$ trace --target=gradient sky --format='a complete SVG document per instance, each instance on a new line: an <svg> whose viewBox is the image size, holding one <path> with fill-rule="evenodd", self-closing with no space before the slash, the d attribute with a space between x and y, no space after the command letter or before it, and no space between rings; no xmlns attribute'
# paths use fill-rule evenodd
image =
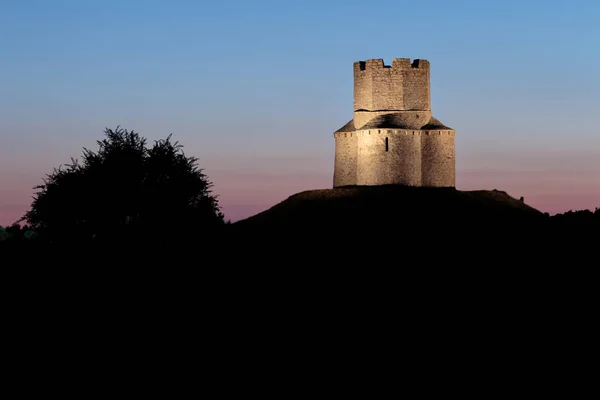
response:
<svg viewBox="0 0 600 400"><path fill-rule="evenodd" d="M408 1L327 1L79 0L0 0L0 226L12 223L29 208L36 184L56 166L81 156L82 147L95 148L106 127L122 127L137 131L151 142L171 133L198 162L213 183L227 219L234 221L266 209L299 191L332 187L334 152L333 132L353 117L353 61L382 57L388 65L394 57L427 59L431 62L432 108L435 117L456 130L457 189L500 189L551 215L563 211L600 208L600 3L596 0Z"/></svg>

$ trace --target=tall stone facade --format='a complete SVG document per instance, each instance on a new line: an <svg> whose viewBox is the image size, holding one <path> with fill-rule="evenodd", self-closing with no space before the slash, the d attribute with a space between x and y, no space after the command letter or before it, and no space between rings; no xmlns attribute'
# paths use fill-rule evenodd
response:
<svg viewBox="0 0 600 400"><path fill-rule="evenodd" d="M382 59L354 62L354 118L334 133L335 143L334 187L365 185L401 184L413 186L455 187L455 130L444 125L432 116L430 96L430 65L428 61L416 59L412 62L406 58L394 58L391 66L385 66Z"/></svg>

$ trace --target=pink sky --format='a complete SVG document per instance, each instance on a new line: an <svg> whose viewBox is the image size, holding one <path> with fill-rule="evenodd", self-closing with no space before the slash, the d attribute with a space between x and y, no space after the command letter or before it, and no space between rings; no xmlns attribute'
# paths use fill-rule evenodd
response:
<svg viewBox="0 0 600 400"><path fill-rule="evenodd" d="M515 198L524 197L526 203L542 211L553 214L567 211L600 207L600 156L591 151L537 152L525 151L520 153L502 152L486 153L482 151L467 153L463 149L457 156L457 188L461 190L496 189L505 191ZM205 157L204 171L214 183L214 193L218 195L226 219L233 221L245 218L267 209L297 192L314 189L330 188L332 183L333 153L324 151L311 157L289 156L274 157L260 156L239 156L227 163L220 157ZM7 225L17 220L28 209L33 193L32 187L40 182L43 175L60 162L52 163L52 156L48 156L48 164L42 160L38 160L36 169L17 162L7 169L3 168L0 173L0 225Z"/></svg>

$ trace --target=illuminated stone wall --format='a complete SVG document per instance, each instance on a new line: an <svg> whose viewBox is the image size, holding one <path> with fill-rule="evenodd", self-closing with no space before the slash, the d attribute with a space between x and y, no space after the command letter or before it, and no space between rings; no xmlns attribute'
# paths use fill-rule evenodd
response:
<svg viewBox="0 0 600 400"><path fill-rule="evenodd" d="M430 63L426 60L411 60L406 58L394 58L391 66L386 66L381 58L354 63L354 119L334 133L335 141L334 187L360 185L404 184L414 186L455 187L455 131L443 125L432 116L430 96Z"/></svg>
<svg viewBox="0 0 600 400"><path fill-rule="evenodd" d="M373 129L371 130L359 130L351 133L335 133L336 149L336 161L334 169L334 187L360 185L404 184L412 186L455 187L455 165L454 130L409 130Z"/></svg>

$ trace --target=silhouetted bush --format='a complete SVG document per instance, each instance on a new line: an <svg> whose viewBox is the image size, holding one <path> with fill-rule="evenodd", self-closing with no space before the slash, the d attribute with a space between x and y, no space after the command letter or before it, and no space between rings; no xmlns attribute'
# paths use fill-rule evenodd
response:
<svg viewBox="0 0 600 400"><path fill-rule="evenodd" d="M0 226L0 241L11 242L25 240L30 240L36 237L35 233L31 230L29 226L25 225L21 226L20 224L16 223L5 227Z"/></svg>
<svg viewBox="0 0 600 400"><path fill-rule="evenodd" d="M71 163L54 169L39 186L30 209L23 218L43 241L55 243L130 243L135 240L150 243L175 242L214 234L225 224L216 196L211 194L212 183L197 165L197 158L184 156L181 145L171 141L171 136L155 142L152 147L147 147L146 140L137 133L118 128L105 130L105 138L97 143L100 149L96 152L84 148L81 162L71 158Z"/></svg>
<svg viewBox="0 0 600 400"><path fill-rule="evenodd" d="M553 221L558 224L586 225L592 225L600 224L600 208L596 208L594 212L588 209L584 210L577 210L575 211L571 210L564 213L554 215L551 217Z"/></svg>

